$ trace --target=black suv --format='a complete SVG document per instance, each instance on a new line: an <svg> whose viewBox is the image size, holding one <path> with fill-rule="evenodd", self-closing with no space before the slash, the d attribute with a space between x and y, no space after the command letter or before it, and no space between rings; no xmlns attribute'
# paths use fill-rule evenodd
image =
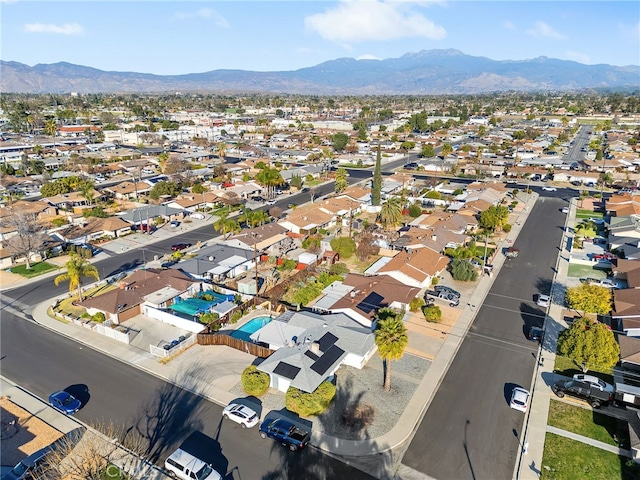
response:
<svg viewBox="0 0 640 480"><path fill-rule="evenodd" d="M574 380L559 380L551 387L554 394L560 398L565 397L565 394L585 400L590 404L592 408L597 408L608 403L612 400L612 395L593 386L591 384Z"/></svg>
<svg viewBox="0 0 640 480"><path fill-rule="evenodd" d="M447 286L441 285L436 285L433 289L434 291L438 293L445 292L445 293L453 296L459 299L462 295L457 291Z"/></svg>

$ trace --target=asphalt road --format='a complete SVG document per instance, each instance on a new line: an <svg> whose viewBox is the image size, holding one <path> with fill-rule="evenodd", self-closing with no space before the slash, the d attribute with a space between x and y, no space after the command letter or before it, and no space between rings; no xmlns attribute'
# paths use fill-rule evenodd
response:
<svg viewBox="0 0 640 480"><path fill-rule="evenodd" d="M292 452L274 441L261 439L256 429L244 430L234 422L221 422L222 407L207 400L51 331L13 315L5 310L2 314L2 334L0 341L2 375L45 399L53 391L71 387L86 404L75 416L82 421L97 426L113 423L140 433L146 441L145 457L162 466L165 458L193 432L200 432L207 436L199 439L200 447L205 441L207 458L219 472L227 472L226 479L327 479L332 478L371 479L368 475L312 448L299 452ZM190 372L186 371L182 374L188 378Z"/></svg>
<svg viewBox="0 0 640 480"><path fill-rule="evenodd" d="M560 190L551 194L543 192L531 213L515 244L520 250L519 257L506 261L483 304L475 306L479 310L471 327L407 450L402 463L439 480L454 479L512 479L524 417L522 413L508 408L512 388L517 385L529 389L535 364L537 345L527 340L525 335L531 325L542 325L545 313L535 304L536 294L550 292L565 216L559 210L568 202L558 197L571 195L570 191Z"/></svg>

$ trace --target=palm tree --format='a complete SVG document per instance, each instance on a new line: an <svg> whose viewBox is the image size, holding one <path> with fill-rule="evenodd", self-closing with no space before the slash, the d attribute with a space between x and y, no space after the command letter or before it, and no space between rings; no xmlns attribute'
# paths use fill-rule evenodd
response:
<svg viewBox="0 0 640 480"><path fill-rule="evenodd" d="M54 280L54 284L57 286L61 283L67 281L69 282L69 290L71 294L75 288L77 289L79 302L83 302L81 277L92 277L99 281L99 274L97 268L93 265L89 263L87 259L81 257L73 252L70 258L65 264L67 272L57 276Z"/></svg>
<svg viewBox="0 0 640 480"><path fill-rule="evenodd" d="M256 181L267 189L267 198L272 198L275 187L279 186L285 183L285 182L279 170L275 168L266 167L259 172L256 176Z"/></svg>
<svg viewBox="0 0 640 480"><path fill-rule="evenodd" d="M400 223L400 220L402 216L402 212L400 199L397 197L391 197L386 201L384 202L381 208L379 215L379 219L385 228L395 226Z"/></svg>
<svg viewBox="0 0 640 480"><path fill-rule="evenodd" d="M224 163L226 156L226 144L223 142L219 142L217 145L217 154L218 156L222 161Z"/></svg>
<svg viewBox="0 0 640 480"><path fill-rule="evenodd" d="M44 128L45 132L51 136L53 140L53 147L56 158L57 156L57 152L55 142L55 134L57 130L57 125L55 120L51 119L45 122L45 124Z"/></svg>
<svg viewBox="0 0 640 480"><path fill-rule="evenodd" d="M401 358L408 343L408 335L400 314L389 308L382 308L377 313L377 324L374 332L375 336L375 342L378 348L378 354L383 359L384 377L384 391L390 391L391 367L390 362Z"/></svg>
<svg viewBox="0 0 640 480"><path fill-rule="evenodd" d="M94 185L89 182L83 182L80 186L80 193L82 197L86 199L89 203L89 205L92 205L95 197L95 192L93 186Z"/></svg>

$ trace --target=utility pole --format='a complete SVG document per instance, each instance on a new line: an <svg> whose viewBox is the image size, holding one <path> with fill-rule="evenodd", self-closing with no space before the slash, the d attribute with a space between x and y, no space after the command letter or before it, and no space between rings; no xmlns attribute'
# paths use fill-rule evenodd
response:
<svg viewBox="0 0 640 480"><path fill-rule="evenodd" d="M257 237L258 235L254 232L252 232L252 235L254 243L254 254L255 274L256 296L257 299L259 291L258 274L258 267L257 246Z"/></svg>

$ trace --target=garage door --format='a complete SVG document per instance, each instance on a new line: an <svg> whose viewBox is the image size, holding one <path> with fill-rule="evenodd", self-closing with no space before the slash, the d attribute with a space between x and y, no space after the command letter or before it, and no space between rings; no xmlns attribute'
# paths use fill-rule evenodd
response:
<svg viewBox="0 0 640 480"><path fill-rule="evenodd" d="M137 306L119 313L118 318L119 323L121 323L134 317L139 314L140 314L140 305L137 305Z"/></svg>

